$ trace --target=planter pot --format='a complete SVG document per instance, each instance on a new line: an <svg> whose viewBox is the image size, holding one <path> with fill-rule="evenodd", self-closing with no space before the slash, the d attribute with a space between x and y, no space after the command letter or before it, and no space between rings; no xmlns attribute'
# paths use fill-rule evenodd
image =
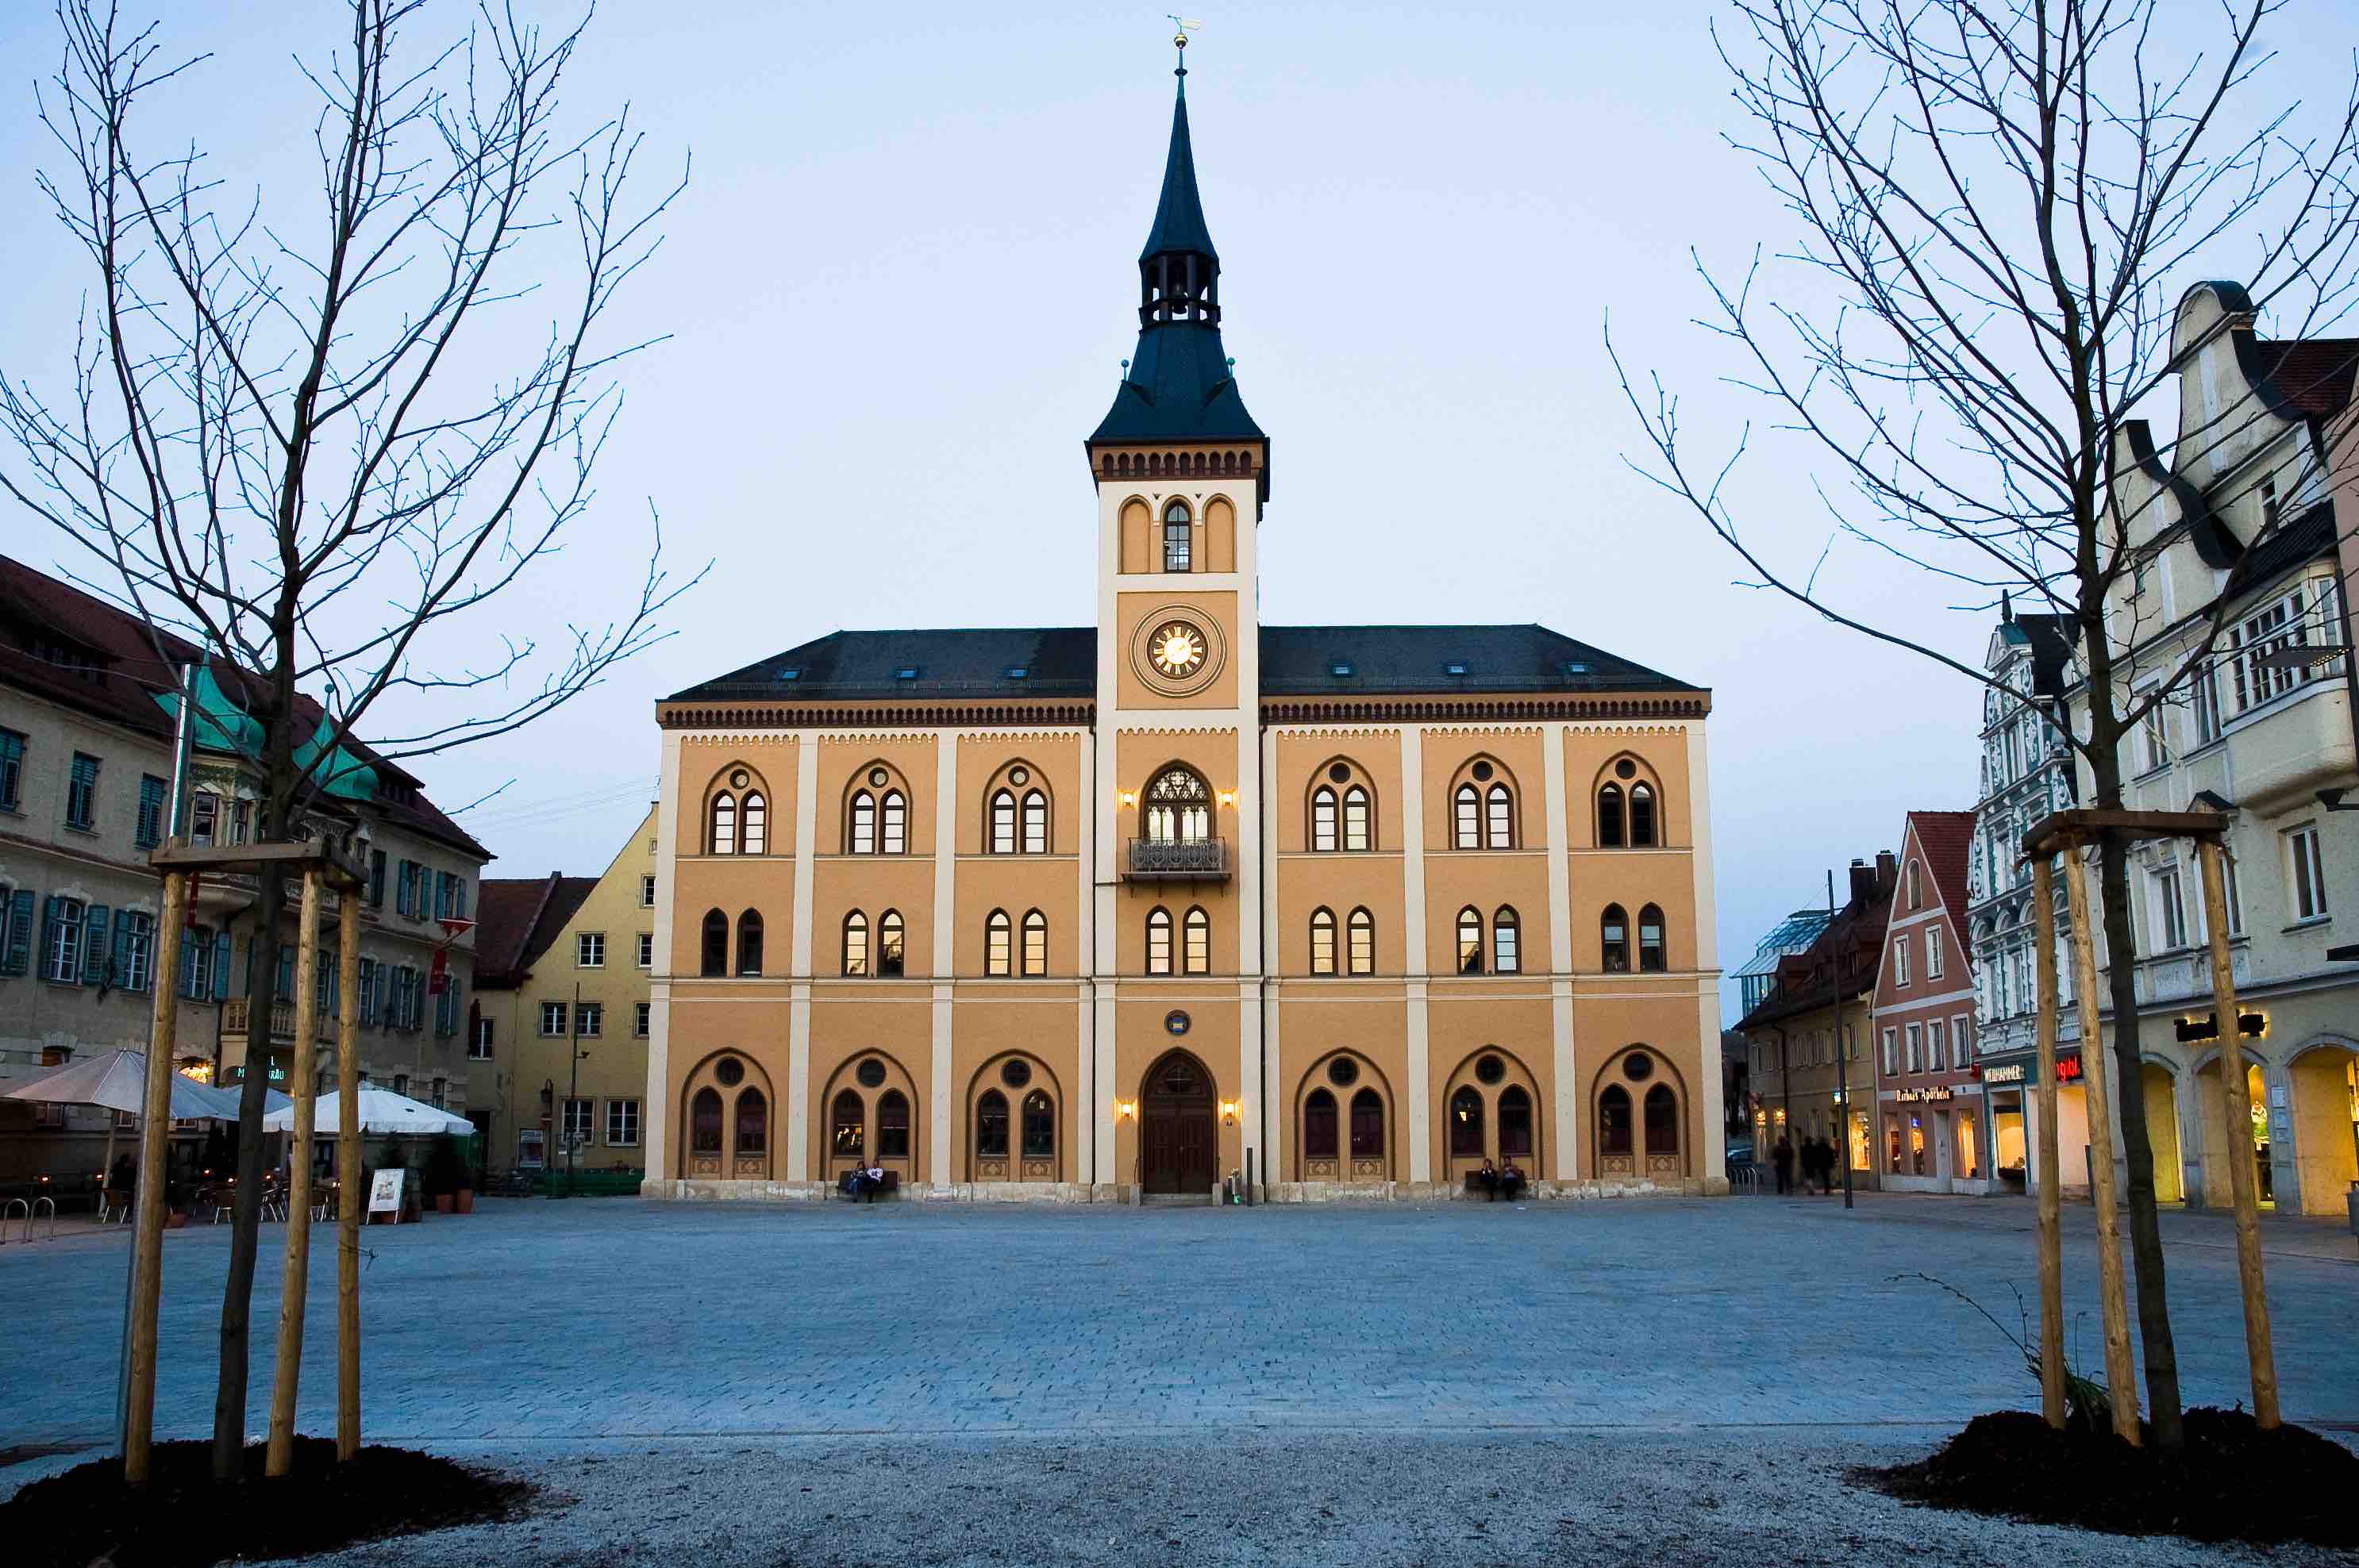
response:
<svg viewBox="0 0 2359 1568"><path fill-rule="evenodd" d="M455 1212L463 1215L473 1213L474 1200L474 1194L472 1188L461 1188L455 1195Z"/></svg>
<svg viewBox="0 0 2359 1568"><path fill-rule="evenodd" d="M175 1229L184 1227L188 1222L188 1215L184 1212L169 1212L166 1217L166 1227Z"/></svg>
<svg viewBox="0 0 2359 1568"><path fill-rule="evenodd" d="M450 1214L454 1212L455 1199L453 1195L447 1193L437 1195L434 1199L434 1209L437 1214Z"/></svg>

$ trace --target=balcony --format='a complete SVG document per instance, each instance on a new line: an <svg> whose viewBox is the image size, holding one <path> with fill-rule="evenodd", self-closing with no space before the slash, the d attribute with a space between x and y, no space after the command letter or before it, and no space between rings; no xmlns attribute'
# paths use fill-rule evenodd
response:
<svg viewBox="0 0 2359 1568"><path fill-rule="evenodd" d="M1133 881L1179 880L1226 880L1231 874L1226 842L1223 838L1161 839L1135 838L1128 839L1124 873Z"/></svg>
<svg viewBox="0 0 2359 1568"><path fill-rule="evenodd" d="M2190 951L2183 950L2139 960L2136 971L2136 993L2141 1004L2162 1003L2211 996L2212 980L2209 947L2199 947ZM2232 979L2241 990L2249 981L2249 952L2245 937L2234 937L2231 947Z"/></svg>
<svg viewBox="0 0 2359 1568"><path fill-rule="evenodd" d="M224 1000L222 1033L224 1037L247 1037L250 1028L250 998L232 998ZM294 1035L295 1005L290 1002L277 1002L270 1008L269 1034L273 1042L292 1042ZM323 1011L315 1022L315 1041L332 1044L336 1038L337 1022L332 1012Z"/></svg>

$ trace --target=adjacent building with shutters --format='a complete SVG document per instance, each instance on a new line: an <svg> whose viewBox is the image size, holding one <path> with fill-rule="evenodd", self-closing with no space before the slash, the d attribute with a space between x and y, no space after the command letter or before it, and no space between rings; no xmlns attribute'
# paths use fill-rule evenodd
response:
<svg viewBox="0 0 2359 1568"><path fill-rule="evenodd" d="M1095 499L1096 602L1090 624L1051 628L833 633L665 697L646 1141L651 1193L753 1197L822 1193L853 1168L884 1168L906 1192L978 1197L1203 1196L1234 1173L1274 1198L1454 1192L1486 1161L1519 1164L1541 1194L1723 1190L1722 1093L1706 749L1709 691L1539 625L1263 625L1256 542L1271 495L1271 439L1246 410L1223 346L1223 265L1203 218L1183 96L1175 110L1158 205L1138 265L1137 347L1084 451Z"/></svg>
<svg viewBox="0 0 2359 1568"><path fill-rule="evenodd" d="M1875 1141L1880 1184L1885 1190L1982 1195L1991 1189L1987 1109L1974 1066L1976 992L1970 950L1964 938L1968 862L1975 818L1972 811L1914 811L1907 814L1871 1021L1875 1051Z"/></svg>

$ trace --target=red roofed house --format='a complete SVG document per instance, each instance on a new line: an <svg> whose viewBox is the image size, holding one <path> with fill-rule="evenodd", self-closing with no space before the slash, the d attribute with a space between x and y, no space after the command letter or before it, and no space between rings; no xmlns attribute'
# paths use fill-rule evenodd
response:
<svg viewBox="0 0 2359 1568"><path fill-rule="evenodd" d="M1972 811L1915 811L1908 814L1873 1010L1872 1031L1876 1049L1876 1163L1885 1190L1982 1194L1989 1189L1990 1160L1983 1141L1989 1119L1973 1065L1976 993L1965 929L1969 854L1975 818Z"/></svg>

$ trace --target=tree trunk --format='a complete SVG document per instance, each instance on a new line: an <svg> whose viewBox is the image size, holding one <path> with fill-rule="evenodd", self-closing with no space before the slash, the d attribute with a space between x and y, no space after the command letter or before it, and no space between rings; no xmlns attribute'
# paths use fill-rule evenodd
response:
<svg viewBox="0 0 2359 1568"><path fill-rule="evenodd" d="M258 1244L264 1146L262 1121L268 1079L271 1011L276 1000L279 925L284 903L283 880L274 872L259 878L260 892L254 908L255 932L249 947L248 1025L240 1108L236 1188L230 1253L220 1321L220 1356L212 1458L215 1481L233 1481L242 1477L249 1364L248 1325ZM265 841L277 827L257 826Z"/></svg>

